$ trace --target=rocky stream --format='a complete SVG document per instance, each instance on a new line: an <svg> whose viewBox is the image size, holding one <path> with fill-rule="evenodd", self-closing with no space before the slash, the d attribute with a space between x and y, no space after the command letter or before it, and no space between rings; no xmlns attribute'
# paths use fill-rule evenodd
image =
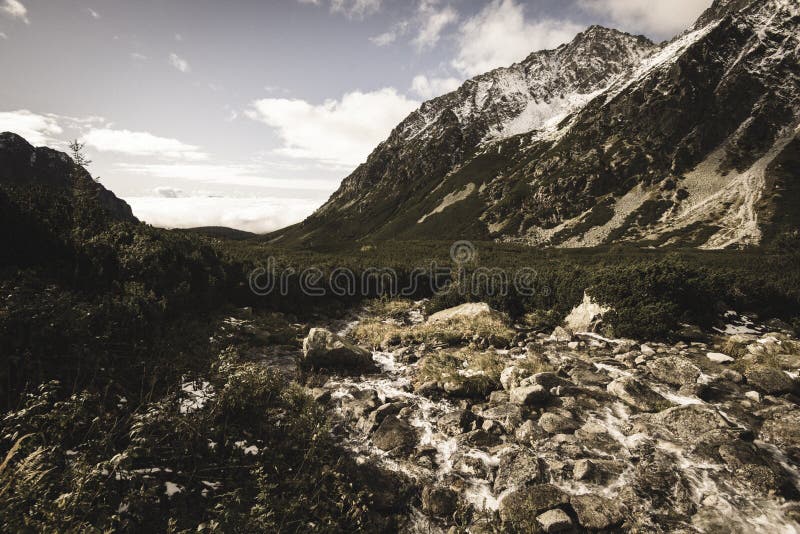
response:
<svg viewBox="0 0 800 534"><path fill-rule="evenodd" d="M463 366L458 384L419 379L420 367L431 354L458 349L445 344L401 343L369 352L346 340L358 321L312 330L305 342L304 358L323 355L344 361L355 358L362 371L314 373L303 380L316 400L326 405L334 422L333 431L362 465L369 464L392 473L394 488L385 488L389 500L405 487L409 511L401 523L403 532L623 532L800 533L800 398L796 372L800 369L800 345L782 325L764 326L729 311L725 327L676 344L642 343L559 329L551 335L519 329L510 348L495 348L485 339L466 340L463 344L501 364L499 384L486 394L476 394L467 385L483 373ZM427 320L420 302L394 322L411 329Z"/></svg>

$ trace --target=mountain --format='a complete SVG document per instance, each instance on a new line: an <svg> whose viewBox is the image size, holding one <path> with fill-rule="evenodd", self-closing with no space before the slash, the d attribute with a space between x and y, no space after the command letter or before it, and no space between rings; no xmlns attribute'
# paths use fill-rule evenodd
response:
<svg viewBox="0 0 800 534"><path fill-rule="evenodd" d="M491 239L544 246L583 247L622 242L654 246L679 245L706 248L741 247L761 243L784 231L796 231L800 222L800 186L798 182L800 94L800 27L800 8L794 0L716 0L694 26L671 41L658 46L646 39L595 26L555 50L536 52L518 64L471 79L454 92L425 103L401 123L343 183L326 204L304 222L269 236L274 240L309 244L326 241L401 239Z"/></svg>
<svg viewBox="0 0 800 534"><path fill-rule="evenodd" d="M83 167L77 165L67 154L43 147L35 148L19 135L0 132L0 243L3 249L3 259L14 265L37 263L63 255L76 233L89 234L99 232L114 222L138 223L129 205L93 179Z"/></svg>

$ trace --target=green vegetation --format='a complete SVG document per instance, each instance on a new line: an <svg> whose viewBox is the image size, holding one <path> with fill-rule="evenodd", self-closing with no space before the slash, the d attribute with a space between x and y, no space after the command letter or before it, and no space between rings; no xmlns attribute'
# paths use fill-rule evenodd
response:
<svg viewBox="0 0 800 534"><path fill-rule="evenodd" d="M590 250L534 250L514 245L476 243L477 257L462 268L464 281L480 268L497 268L510 274L528 268L527 291L521 291L509 280L497 287L484 282L466 292L463 281L447 292L433 293L431 274L415 278L415 268L454 267L449 256L451 242L326 243L300 251L241 235L220 239L226 232L163 231L136 222L122 212L101 208L97 184L81 177L74 189L59 189L38 183L0 186L0 290L0 403L6 415L0 423L0 531L95 531L380 531L389 528L397 503L410 500L385 495L397 482L381 482L383 474L354 467L332 439L324 412L296 385L253 360L266 349L297 351L305 329L298 322L315 323L366 302L375 319L363 321L352 334L373 347L402 341L445 346L422 363L419 380L434 380L467 396L480 396L497 387L501 366L495 357L474 347L455 353L447 346L475 340L507 347L514 337L511 320L549 331L583 298L584 289L614 310L605 319L610 334L645 339L669 339L682 322L711 327L726 308L800 323L800 244L787 232L768 249L740 251L650 250L616 246ZM392 300L375 285L364 294L336 297L324 281L336 268L348 268L359 276L371 267L395 269L401 288L417 284L405 300ZM429 313L469 301L483 301L508 315L410 325L405 319L414 299L426 297ZM274 257L276 270L291 268L286 294L254 295L248 286L248 273ZM320 270L327 297L308 296L300 289L300 273L311 266ZM225 319L234 314L248 316L240 332L227 331ZM552 370L546 362L531 358L518 364L533 372ZM209 394L198 404L197 387Z"/></svg>

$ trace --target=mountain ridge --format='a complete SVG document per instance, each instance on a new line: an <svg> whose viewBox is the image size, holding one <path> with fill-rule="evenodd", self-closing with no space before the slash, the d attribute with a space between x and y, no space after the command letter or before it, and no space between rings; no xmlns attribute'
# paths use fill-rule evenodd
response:
<svg viewBox="0 0 800 534"><path fill-rule="evenodd" d="M760 243L775 210L790 209L765 184L792 189L792 185L769 176L771 162L796 148L798 78L797 7L786 0L753 1L717 0L689 30L660 46L622 32L593 27L556 50L532 53L523 62L476 77L457 90L426 103L404 120L318 211L302 223L269 235L271 239L309 244L322 240L375 240L399 238L491 239L545 246L583 247L629 241L649 246L679 245L718 248L748 246ZM508 93L520 96L520 68L544 83L527 83L528 98L503 99ZM479 90L488 78L495 83L487 90ZM751 227L747 232L735 232L740 225ZM543 102L550 107L536 115ZM532 102L535 112L523 113ZM535 69L544 67L549 78ZM709 208L700 214L697 205Z"/></svg>

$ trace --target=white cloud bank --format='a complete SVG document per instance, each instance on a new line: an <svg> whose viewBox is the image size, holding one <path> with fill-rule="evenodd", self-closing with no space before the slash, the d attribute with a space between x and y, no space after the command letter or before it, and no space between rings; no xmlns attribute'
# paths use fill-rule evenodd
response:
<svg viewBox="0 0 800 534"><path fill-rule="evenodd" d="M436 77L430 78L424 75L418 75L412 80L411 90L420 97L427 100L448 93L457 89L463 82L457 78L449 77L442 78Z"/></svg>
<svg viewBox="0 0 800 534"><path fill-rule="evenodd" d="M191 160L202 160L207 159L208 155L200 150L197 146L187 144L175 139L160 137L147 132L135 132L127 130L115 130L104 128L96 128L89 131L82 139L87 145L102 152L111 152L135 156L163 157L168 159Z"/></svg>
<svg viewBox="0 0 800 534"><path fill-rule="evenodd" d="M3 0L0 4L0 13L4 14L12 18L20 20L26 24L29 24L30 22L27 16L27 8L18 0Z"/></svg>
<svg viewBox="0 0 800 534"><path fill-rule="evenodd" d="M452 66L467 76L473 76L487 72L497 67L508 66L523 59L535 51L552 48L572 40L584 27L569 21L546 19L528 22L525 17L524 7L513 0L494 0L479 13L462 24L458 36L459 48L458 56L452 61Z"/></svg>
<svg viewBox="0 0 800 534"><path fill-rule="evenodd" d="M352 167L362 163L374 148L387 137L393 128L412 111L419 106L419 102L410 99L390 87L367 93L356 91L346 94L339 100L328 100L316 106L304 100L267 98L255 101L246 116L264 123L276 129L285 145L276 152L285 156L313 160L342 167Z"/></svg>
<svg viewBox="0 0 800 534"><path fill-rule="evenodd" d="M222 226L257 233L266 233L299 222L309 215L319 206L320 202L307 199L293 199L262 197L258 198L203 197L193 196L167 198L163 196L129 197L125 198L138 218L154 226L169 228L188 228L208 226Z"/></svg>
<svg viewBox="0 0 800 534"><path fill-rule="evenodd" d="M53 137L62 134L63 130L59 124L57 116L37 114L27 110L16 110L18 111L0 112L0 132L10 131L25 138L30 143L38 146L53 143Z"/></svg>
<svg viewBox="0 0 800 534"><path fill-rule="evenodd" d="M606 16L627 31L636 32L642 32L659 37L667 37L672 36L682 31L694 23L697 18L712 4L711 0L674 0L664 1L642 0L580 0L581 7L591 12Z"/></svg>

